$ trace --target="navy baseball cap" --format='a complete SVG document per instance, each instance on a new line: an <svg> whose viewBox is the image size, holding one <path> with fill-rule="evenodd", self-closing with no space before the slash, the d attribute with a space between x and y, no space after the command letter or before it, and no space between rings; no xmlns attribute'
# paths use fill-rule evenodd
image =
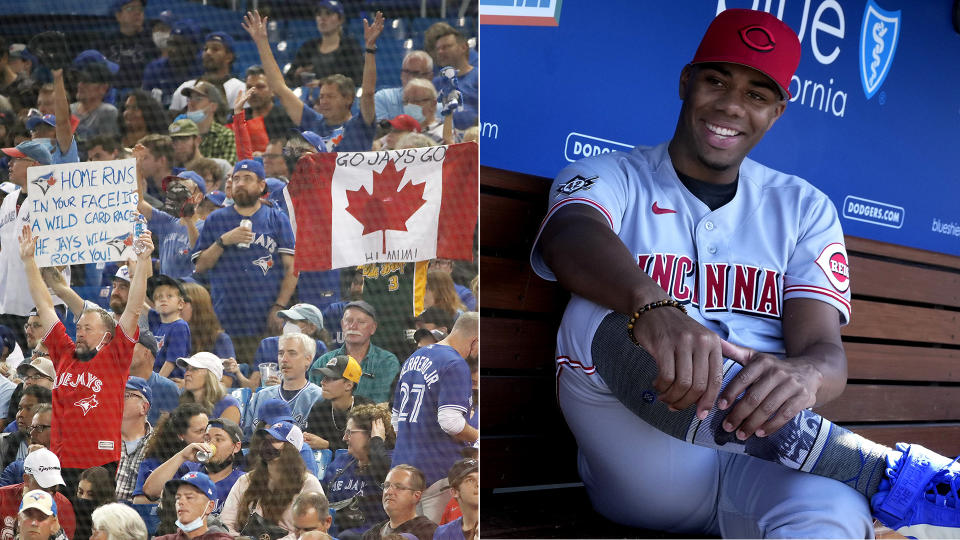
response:
<svg viewBox="0 0 960 540"><path fill-rule="evenodd" d="M222 191L216 190L210 192L205 195L205 199L211 202L216 206L220 208L226 207L225 201L226 199L226 194Z"/></svg>
<svg viewBox="0 0 960 540"><path fill-rule="evenodd" d="M171 37L178 36L188 39L195 44L198 42L201 35L201 31L198 25L190 18L186 18L175 21L171 26Z"/></svg>
<svg viewBox="0 0 960 540"><path fill-rule="evenodd" d="M194 171L187 170L178 174L177 177L185 179L191 180L196 183L202 194L206 194L206 187L204 178Z"/></svg>
<svg viewBox="0 0 960 540"><path fill-rule="evenodd" d="M164 285L176 288L181 297L185 301L187 301L188 297L180 281L170 276L162 274L151 276L147 281L147 297L152 299L154 293L157 287Z"/></svg>
<svg viewBox="0 0 960 540"><path fill-rule="evenodd" d="M115 13L119 11L127 4L134 0L114 0L111 4L110 9L110 13ZM148 0L140 0L145 8Z"/></svg>
<svg viewBox="0 0 960 540"><path fill-rule="evenodd" d="M266 400L260 406L257 412L257 417L268 425L284 420L293 422L291 410L288 404L284 401L280 399L275 398Z"/></svg>
<svg viewBox="0 0 960 540"><path fill-rule="evenodd" d="M92 49L82 51L74 60L73 63L74 67L83 70L88 69L91 65L98 64L106 66L111 74L116 74L119 70L119 65L116 63L108 60L100 51Z"/></svg>
<svg viewBox="0 0 960 540"><path fill-rule="evenodd" d="M10 157L19 158L27 158L36 161L41 165L48 165L52 164L52 155L49 148L49 144L38 139L25 141L13 148L3 148L2 152Z"/></svg>
<svg viewBox="0 0 960 540"><path fill-rule="evenodd" d="M316 133L308 130L301 132L302 137L318 151L316 152L326 152L327 150L326 145L321 136Z"/></svg>
<svg viewBox="0 0 960 540"><path fill-rule="evenodd" d="M259 179L264 180L265 178L265 171L262 163L252 159L245 159L236 163L233 172L235 174L240 171L243 170L255 173Z"/></svg>
<svg viewBox="0 0 960 540"><path fill-rule="evenodd" d="M229 51L234 52L234 39L230 35L225 32L221 31L215 31L217 32L212 32L206 35L203 42L215 41L223 44Z"/></svg>
<svg viewBox="0 0 960 540"><path fill-rule="evenodd" d="M319 11L321 9L326 9L330 11L334 12L338 14L342 17L344 16L344 10L341 2L337 0L320 0L316 6L316 11Z"/></svg>
<svg viewBox="0 0 960 540"><path fill-rule="evenodd" d="M8 352L13 351L16 345L16 338L13 330L6 326L0 325L0 345L8 350Z"/></svg>
<svg viewBox="0 0 960 540"><path fill-rule="evenodd" d="M179 479L168 480L165 485L165 489L169 488L175 490L181 485L188 484L196 488L210 500L217 500L217 492L214 482L205 473L194 471L184 475Z"/></svg>
<svg viewBox="0 0 960 540"><path fill-rule="evenodd" d="M139 334L138 343L144 347L155 356L158 354L158 344L155 337L152 332L146 329L141 329Z"/></svg>
<svg viewBox="0 0 960 540"><path fill-rule="evenodd" d="M129 376L126 385L126 389L134 390L141 393L149 404L152 402L152 390L148 383L145 379L135 376Z"/></svg>

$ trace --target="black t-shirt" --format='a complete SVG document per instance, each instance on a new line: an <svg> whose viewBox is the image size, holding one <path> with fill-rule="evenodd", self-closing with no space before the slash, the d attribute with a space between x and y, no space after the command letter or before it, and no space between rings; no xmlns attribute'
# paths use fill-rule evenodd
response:
<svg viewBox="0 0 960 540"><path fill-rule="evenodd" d="M293 62L291 73L301 66L312 66L309 70L315 73L317 80L338 73L351 78L355 86L361 86L361 82L364 58L359 44L354 38L344 33L340 39L340 46L331 53L321 54L319 48L323 38L310 40L300 47ZM300 80L289 81L293 86L300 86Z"/></svg>
<svg viewBox="0 0 960 540"><path fill-rule="evenodd" d="M738 184L739 177L734 181L728 184L716 184L702 181L683 174L677 171L678 177L686 188L713 211L721 207L732 200L736 193Z"/></svg>
<svg viewBox="0 0 960 540"><path fill-rule="evenodd" d="M144 70L147 64L161 55L153 42L149 30L145 29L141 33L131 36L117 32L99 44L99 51L111 61L119 64L119 70L112 85L119 88L138 88L142 86ZM117 103L118 108L123 104Z"/></svg>
<svg viewBox="0 0 960 540"><path fill-rule="evenodd" d="M346 448L346 442L342 439L346 426L349 410L340 411L332 408L332 401L324 400L316 403L311 409L308 415L307 426L307 432L318 436L328 441L330 445L329 449L333 452L341 448ZM355 396L353 406L368 404L373 404L373 401L362 396Z"/></svg>

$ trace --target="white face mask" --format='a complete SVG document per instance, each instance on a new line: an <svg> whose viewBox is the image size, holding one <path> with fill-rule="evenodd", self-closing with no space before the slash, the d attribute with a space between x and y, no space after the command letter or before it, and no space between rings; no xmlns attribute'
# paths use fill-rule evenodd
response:
<svg viewBox="0 0 960 540"><path fill-rule="evenodd" d="M408 103L403 106L403 113L408 115L412 117L421 123L425 120L422 107L419 105Z"/></svg>
<svg viewBox="0 0 960 540"><path fill-rule="evenodd" d="M200 515L199 517L187 524L184 524L178 520L175 522L176 526L184 532L189 533L194 531L200 528L204 525L204 516Z"/></svg>
<svg viewBox="0 0 960 540"><path fill-rule="evenodd" d="M299 326L288 320L284 325L282 329L282 334L298 333L302 332Z"/></svg>
<svg viewBox="0 0 960 540"><path fill-rule="evenodd" d="M161 49L166 48L170 37L170 32L152 32L152 39L154 43L157 47Z"/></svg>

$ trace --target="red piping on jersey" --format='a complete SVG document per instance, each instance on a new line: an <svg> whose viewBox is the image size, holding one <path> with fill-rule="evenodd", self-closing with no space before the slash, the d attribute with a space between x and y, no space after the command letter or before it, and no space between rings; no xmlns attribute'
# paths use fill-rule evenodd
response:
<svg viewBox="0 0 960 540"><path fill-rule="evenodd" d="M580 369L586 374L591 375L595 373L595 367L592 366L588 367L584 366L581 362L571 359L566 356L558 356L556 360L558 367L558 375L560 369L565 365L574 368Z"/></svg>
<svg viewBox="0 0 960 540"><path fill-rule="evenodd" d="M608 221L609 224L612 230L614 227L612 218L608 211L597 202L586 198L569 198L562 200L552 206L543 220L536 237L538 238L549 219L560 207L570 203L585 203L593 206L602 212Z"/></svg>
<svg viewBox="0 0 960 540"><path fill-rule="evenodd" d="M850 302L840 295L828 289L809 285L797 285L784 288L784 298L788 293L795 292L808 292L820 294L830 297L841 303L848 311L848 318L851 311L851 307Z"/></svg>

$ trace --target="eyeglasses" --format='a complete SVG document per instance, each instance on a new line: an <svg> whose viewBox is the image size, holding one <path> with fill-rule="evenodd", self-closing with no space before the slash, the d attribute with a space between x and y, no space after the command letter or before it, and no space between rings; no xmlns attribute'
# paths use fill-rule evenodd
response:
<svg viewBox="0 0 960 540"><path fill-rule="evenodd" d="M352 433L358 433L356 432L363 433L371 431L369 430L365 430L357 429L353 430L345 429L344 432L343 437L349 439L352 435Z"/></svg>
<svg viewBox="0 0 960 540"><path fill-rule="evenodd" d="M401 490L417 491L421 491L421 490L402 485L395 483L388 482L384 482L382 485L383 490L386 491L392 488L394 489Z"/></svg>
<svg viewBox="0 0 960 540"><path fill-rule="evenodd" d="M31 425L28 430L32 433L33 432L42 432L51 428L51 425L45 425L39 424L41 425Z"/></svg>

